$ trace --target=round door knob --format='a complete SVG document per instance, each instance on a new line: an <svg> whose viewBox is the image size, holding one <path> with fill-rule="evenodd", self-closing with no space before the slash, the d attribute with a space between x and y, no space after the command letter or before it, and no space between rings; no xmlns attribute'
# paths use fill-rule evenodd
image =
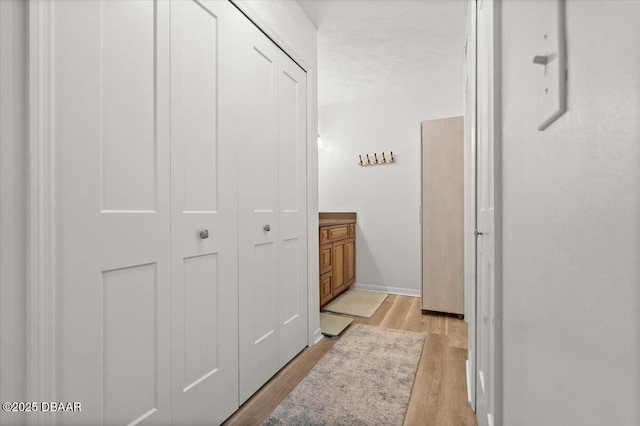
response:
<svg viewBox="0 0 640 426"><path fill-rule="evenodd" d="M270 230L270 225L268 224L266 225L265 225L263 229L265 230L263 231L269 232Z"/></svg>
<svg viewBox="0 0 640 426"><path fill-rule="evenodd" d="M209 236L209 231L206 229L203 230L199 233L201 239L207 239Z"/></svg>

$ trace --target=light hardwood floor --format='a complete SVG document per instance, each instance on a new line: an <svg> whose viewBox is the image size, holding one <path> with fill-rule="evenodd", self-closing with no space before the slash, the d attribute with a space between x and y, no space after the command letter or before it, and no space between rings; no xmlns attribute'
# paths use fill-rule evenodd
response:
<svg viewBox="0 0 640 426"><path fill-rule="evenodd" d="M467 353L467 324L463 321L452 317L429 315L422 315L420 307L420 298L390 295L371 318L352 317L355 322L377 326L425 333L427 337L425 342L405 419L405 426L477 426L475 415L467 403L465 364ZM259 425L302 379L334 344L338 340L325 338L316 345L303 351L242 406L239 410L223 424L230 426L243 425Z"/></svg>

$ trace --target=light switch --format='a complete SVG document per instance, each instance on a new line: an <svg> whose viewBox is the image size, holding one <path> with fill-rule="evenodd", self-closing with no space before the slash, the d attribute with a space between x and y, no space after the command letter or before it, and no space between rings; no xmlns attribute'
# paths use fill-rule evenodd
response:
<svg viewBox="0 0 640 426"><path fill-rule="evenodd" d="M544 2L546 8L537 33L537 50L532 63L537 68L537 98L538 130L544 130L567 110L567 79L566 56L565 7L565 0L548 0Z"/></svg>

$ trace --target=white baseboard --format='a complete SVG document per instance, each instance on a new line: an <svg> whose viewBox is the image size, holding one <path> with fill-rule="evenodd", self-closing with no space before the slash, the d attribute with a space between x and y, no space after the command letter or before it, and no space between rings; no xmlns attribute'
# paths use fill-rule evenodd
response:
<svg viewBox="0 0 640 426"><path fill-rule="evenodd" d="M416 297L420 297L420 289L408 289L404 288L383 286L363 284L361 283L355 283L351 288L362 290L377 292L387 293L399 295Z"/></svg>
<svg viewBox="0 0 640 426"><path fill-rule="evenodd" d="M324 336L323 335L321 331L321 328L319 328L313 332L313 336L312 341L313 341L313 345L317 344L320 340L322 340Z"/></svg>
<svg viewBox="0 0 640 426"><path fill-rule="evenodd" d="M466 366L465 368L466 370L467 391L469 405L472 405L471 394L471 383L470 378L471 380L470 371L470 363L468 358L465 362Z"/></svg>

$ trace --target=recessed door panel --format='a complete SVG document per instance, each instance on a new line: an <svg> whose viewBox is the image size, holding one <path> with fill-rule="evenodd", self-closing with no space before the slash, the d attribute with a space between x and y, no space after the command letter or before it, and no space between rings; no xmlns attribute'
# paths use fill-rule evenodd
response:
<svg viewBox="0 0 640 426"><path fill-rule="evenodd" d="M194 1L186 1L173 3L172 14L172 41L174 48L172 52L172 140L178 139L184 155L184 162L190 166L185 168L183 182L183 212L213 212L217 210L219 178L218 151L219 138L218 127L218 92L220 41L220 18L212 10Z"/></svg>
<svg viewBox="0 0 640 426"><path fill-rule="evenodd" d="M285 69L281 69L279 75L279 158L279 169L280 183L279 188L280 210L294 212L298 210L300 202L299 198L300 194L299 187L301 181L299 173L305 169L299 164L299 151L304 148L304 143L300 143L300 137L304 130L298 127L306 121L300 119L299 114L303 113L305 109L299 108L298 97L301 87L295 76L290 75Z"/></svg>
<svg viewBox="0 0 640 426"><path fill-rule="evenodd" d="M103 418L105 424L132 424L147 419L151 422L158 409L158 367L156 353L158 349L156 336L159 331L157 319L157 271L156 264L129 267L102 272L102 332L103 359L102 378Z"/></svg>
<svg viewBox="0 0 640 426"><path fill-rule="evenodd" d="M154 1L125 2L119 1L100 1L100 25L100 77L97 81L100 101L100 125L102 196L102 210L113 211L156 211L157 167L155 120L156 88L155 64L156 35Z"/></svg>
<svg viewBox="0 0 640 426"><path fill-rule="evenodd" d="M295 238L282 241L282 247L280 255L281 264L279 296L281 301L280 320L283 326L287 325L300 317L300 283L301 279L298 267L300 260L300 254L305 252L299 246L299 240Z"/></svg>
<svg viewBox="0 0 640 426"><path fill-rule="evenodd" d="M184 260L184 373L183 392L186 392L218 371L219 329L220 324L218 319L219 305L218 295L219 291L218 268L218 258L216 253L188 258Z"/></svg>
<svg viewBox="0 0 640 426"><path fill-rule="evenodd" d="M276 297L276 250L274 242L269 242L261 244L256 244L254 251L254 265L252 281L255 283L255 297L253 307L255 314L254 345L264 345L268 344L267 339L275 337L274 333L277 327L275 307Z"/></svg>

